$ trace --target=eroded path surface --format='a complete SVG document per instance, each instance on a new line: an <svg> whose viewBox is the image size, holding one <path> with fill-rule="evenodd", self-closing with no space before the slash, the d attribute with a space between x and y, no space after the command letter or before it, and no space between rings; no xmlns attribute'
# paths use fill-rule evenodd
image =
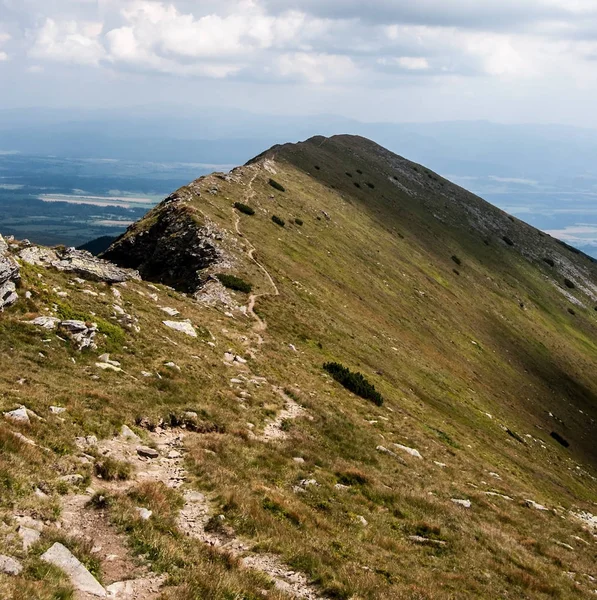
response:
<svg viewBox="0 0 597 600"><path fill-rule="evenodd" d="M145 443L157 450L158 456L150 458L139 455L141 440L135 437L122 435L97 443L97 449L101 455L128 462L134 467L134 476L130 481L116 482L100 482L102 488L114 494L125 493L140 482L149 481L160 482L171 488L180 488L184 499L184 505L179 514L177 524L181 531L188 536L239 559L244 567L258 571L269 577L277 588L292 597L309 600L322 598L314 587L310 585L305 575L289 568L276 555L251 552L249 543L239 538L229 526L211 528L207 525L215 517L210 498L201 492L190 489L182 489L187 479L187 473L184 464L185 456L184 441L186 437L198 434L182 430L157 428L155 432L149 432ZM102 511L87 507L92 495L74 495L64 498L62 525L70 534L93 540L101 562L105 583L118 582L118 590L106 597L140 600L154 600L158 597L165 578L149 572L147 567L137 564L126 548L126 538L109 525L107 515ZM269 434L262 439L280 439L277 429L283 418L290 418L290 414L301 414L303 409L280 391L294 405L280 414L286 415L269 425ZM76 600L87 600L94 597L80 593Z"/></svg>
<svg viewBox="0 0 597 600"><path fill-rule="evenodd" d="M266 331L268 324L255 313L254 309L257 299L268 296L279 296L280 292L274 280L266 267L255 258L256 248L240 230L240 223L241 217L237 210L233 209L235 224L235 229L238 236L244 239L248 248L248 255L252 262L262 271L269 283L273 291L271 292L263 292L259 294L250 294L248 302L247 311L255 321L254 331L257 333L258 345L263 344L263 339L260 334ZM247 191L244 197L244 202L247 203L256 196L253 186L254 182L260 172L256 171L250 180L247 186Z"/></svg>

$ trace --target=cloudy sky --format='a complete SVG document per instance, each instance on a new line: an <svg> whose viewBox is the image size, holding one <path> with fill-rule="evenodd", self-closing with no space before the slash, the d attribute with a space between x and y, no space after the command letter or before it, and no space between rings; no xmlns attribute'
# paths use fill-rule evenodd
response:
<svg viewBox="0 0 597 600"><path fill-rule="evenodd" d="M158 103L235 107L281 113L331 113L366 120L419 121L458 119L487 119L509 122L547 122L597 126L597 0L269 0L0 0L0 107L30 106L65 107L114 107Z"/></svg>

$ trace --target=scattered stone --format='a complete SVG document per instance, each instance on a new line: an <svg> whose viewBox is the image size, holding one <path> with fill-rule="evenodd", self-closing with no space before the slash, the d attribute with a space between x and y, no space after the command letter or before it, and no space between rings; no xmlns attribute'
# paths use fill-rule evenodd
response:
<svg viewBox="0 0 597 600"><path fill-rule="evenodd" d="M57 567L66 573L69 577L73 586L76 590L90 594L99 597L107 597L106 591L95 578L75 556L63 545L59 543L55 543L52 547L41 556L41 560L49 563Z"/></svg>
<svg viewBox="0 0 597 600"><path fill-rule="evenodd" d="M165 366L176 370L181 371L181 368L175 363L170 361L170 362L165 363Z"/></svg>
<svg viewBox="0 0 597 600"><path fill-rule="evenodd" d="M101 369L104 370L110 370L116 372L122 372L121 368L112 364L106 363L99 362L95 363L96 367Z"/></svg>
<svg viewBox="0 0 597 600"><path fill-rule="evenodd" d="M40 316L30 321L26 321L26 323L36 326L41 327L48 330L54 330L60 322L60 318L45 316Z"/></svg>
<svg viewBox="0 0 597 600"><path fill-rule="evenodd" d="M234 362L235 358L235 355L231 353L227 352L224 355L224 360L227 362Z"/></svg>
<svg viewBox="0 0 597 600"><path fill-rule="evenodd" d="M419 459L423 459L423 458L419 451L415 449L404 446L400 444L395 443L394 446L405 452L410 455Z"/></svg>
<svg viewBox="0 0 597 600"><path fill-rule="evenodd" d="M180 313L177 309L169 307L159 307L162 311L169 315L169 316L174 317L178 316Z"/></svg>
<svg viewBox="0 0 597 600"><path fill-rule="evenodd" d="M446 545L445 541L426 538L421 536L415 535L412 535L407 538L415 543L423 545L442 546Z"/></svg>
<svg viewBox="0 0 597 600"><path fill-rule="evenodd" d="M350 486L345 485L343 484L337 483L334 485L335 489L344 491L350 489Z"/></svg>
<svg viewBox="0 0 597 600"><path fill-rule="evenodd" d="M311 487L319 487L320 484L314 479L304 479L300 481L300 486L304 488Z"/></svg>
<svg viewBox="0 0 597 600"><path fill-rule="evenodd" d="M65 412L66 412L66 408L62 407L54 406L50 406L50 412L53 414L61 414Z"/></svg>
<svg viewBox="0 0 597 600"><path fill-rule="evenodd" d="M246 364L247 362L247 360L242 357L237 355L237 356L234 357L234 361L241 364Z"/></svg>
<svg viewBox="0 0 597 600"><path fill-rule="evenodd" d="M129 440L133 440L137 441L141 438L136 434L126 425L122 425L120 434L122 438Z"/></svg>
<svg viewBox="0 0 597 600"><path fill-rule="evenodd" d="M559 546L571 551L572 551L576 550L570 545L566 543L555 540L553 540L554 543Z"/></svg>
<svg viewBox="0 0 597 600"><path fill-rule="evenodd" d="M195 329L192 324L188 321L179 322L175 321L163 321L164 325L172 329L193 337L197 338L197 333Z"/></svg>
<svg viewBox="0 0 597 600"><path fill-rule="evenodd" d="M152 375L153 374L147 371L141 371L141 375L144 377L151 377Z"/></svg>
<svg viewBox="0 0 597 600"><path fill-rule="evenodd" d="M58 480L68 484L71 485L76 486L80 484L84 479L83 475L77 474L69 474L71 475L67 475L59 477Z"/></svg>
<svg viewBox="0 0 597 600"><path fill-rule="evenodd" d="M19 575L23 569L22 564L14 558L4 555L0 555L0 573L8 575Z"/></svg>
<svg viewBox="0 0 597 600"><path fill-rule="evenodd" d="M30 419L27 410L23 405L21 407L12 411L6 412L4 414L5 418L12 421L16 423L26 424L30 424Z"/></svg>
<svg viewBox="0 0 597 600"><path fill-rule="evenodd" d="M172 459L177 459L181 457L182 455L181 453L175 450L173 450L168 453L167 458Z"/></svg>
<svg viewBox="0 0 597 600"><path fill-rule="evenodd" d="M446 464L441 462L435 461L434 460L434 464L441 468L446 468L447 466Z"/></svg>
<svg viewBox="0 0 597 600"><path fill-rule="evenodd" d="M365 527L369 526L368 525L368 521L361 515L357 515L356 517L359 522Z"/></svg>
<svg viewBox="0 0 597 600"><path fill-rule="evenodd" d="M24 551L28 551L30 547L34 545L39 540L41 536L41 532L36 529L26 526L20 525L17 532L22 541Z"/></svg>
<svg viewBox="0 0 597 600"><path fill-rule="evenodd" d="M117 361L113 360L110 359L110 354L105 353L98 357L99 362L105 363L116 367L120 367L121 363Z"/></svg>
<svg viewBox="0 0 597 600"><path fill-rule="evenodd" d="M147 520L151 517L153 513L149 510L145 508L137 507L136 510L139 516L142 520Z"/></svg>
<svg viewBox="0 0 597 600"><path fill-rule="evenodd" d="M466 499L457 499L453 498L450 500L454 503L464 507L465 508L470 508L471 506L471 501Z"/></svg>
<svg viewBox="0 0 597 600"><path fill-rule="evenodd" d="M532 500L526 499L525 504L530 508L541 511L547 511L550 510L546 507Z"/></svg>
<svg viewBox="0 0 597 600"><path fill-rule="evenodd" d="M294 457L293 460L295 463L300 464L304 464L305 462L304 458L300 457Z"/></svg>
<svg viewBox="0 0 597 600"><path fill-rule="evenodd" d="M137 453L142 457L151 458L149 459L154 459L159 457L159 452L156 450L152 448L144 446L141 446L137 447Z"/></svg>
<svg viewBox="0 0 597 600"><path fill-rule="evenodd" d="M85 322L78 320L66 320L60 322L59 328L64 331L70 336L72 340L76 342L80 351L87 348L94 349L96 348L94 341L95 336L97 332L97 324L93 323L88 326Z"/></svg>
<svg viewBox="0 0 597 600"><path fill-rule="evenodd" d="M106 591L109 598L132 598L134 593L134 588L133 581L126 581L116 582L106 587Z"/></svg>
<svg viewBox="0 0 597 600"><path fill-rule="evenodd" d="M511 501L514 499L506 495L495 492L489 491L488 491L483 493L486 495L496 497L500 497L507 500Z"/></svg>

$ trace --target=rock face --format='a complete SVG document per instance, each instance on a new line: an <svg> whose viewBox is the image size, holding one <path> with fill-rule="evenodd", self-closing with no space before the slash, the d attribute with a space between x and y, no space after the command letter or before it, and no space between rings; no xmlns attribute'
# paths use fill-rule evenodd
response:
<svg viewBox="0 0 597 600"><path fill-rule="evenodd" d="M106 591L95 578L75 556L63 545L59 543L56 543L40 557L42 560L56 566L68 575L74 588L79 591L98 597L107 597Z"/></svg>
<svg viewBox="0 0 597 600"><path fill-rule="evenodd" d="M8 246L0 234L0 311L16 302L18 298L16 291L16 282L19 278L19 267L15 260L8 255Z"/></svg>
<svg viewBox="0 0 597 600"><path fill-rule="evenodd" d="M201 222L199 214L176 193L165 200L142 220L132 225L102 256L106 259L129 269L138 269L144 279L169 285L183 292L193 293L203 284L201 271L217 263L221 257L221 252L216 245L216 239L221 236L215 229Z"/></svg>
<svg viewBox="0 0 597 600"><path fill-rule="evenodd" d="M70 248L62 252L50 249L35 247L30 247L20 251L19 258L29 264L56 268L60 271L74 273L85 279L110 283L118 283L133 279L140 279L139 275L136 271L119 267L105 260L100 259L85 251Z"/></svg>

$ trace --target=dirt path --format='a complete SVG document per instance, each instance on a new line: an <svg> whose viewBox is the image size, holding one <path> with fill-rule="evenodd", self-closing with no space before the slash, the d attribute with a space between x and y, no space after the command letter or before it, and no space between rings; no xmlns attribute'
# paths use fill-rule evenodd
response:
<svg viewBox="0 0 597 600"><path fill-rule="evenodd" d="M235 221L235 229L238 236L244 239L249 248L248 255L250 259L264 274L268 280L274 292L265 292L258 294L250 294L248 302L247 311L255 321L254 331L257 333L258 345L263 344L263 339L260 334L266 331L267 325L265 321L255 313L254 309L256 301L260 298L268 296L280 296L279 290L268 270L255 257L256 248L240 230L240 222L241 218L237 211L233 208L233 213ZM244 197L245 204L255 197L256 194L253 188L253 184L259 173L260 172L256 171L249 182L247 192Z"/></svg>
<svg viewBox="0 0 597 600"><path fill-rule="evenodd" d="M283 423L288 420L299 418L306 413L305 409L300 405L280 388L273 388L285 401L285 407L277 414L276 418L269 422L266 426L262 435L259 439L266 442L277 440L285 439L287 435L283 428Z"/></svg>
<svg viewBox="0 0 597 600"><path fill-rule="evenodd" d="M127 547L126 536L117 532L110 524L106 512L88 507L91 494L66 496L63 500L61 527L70 534L93 541L95 553L101 562L104 581L108 586L114 582L120 587L118 593L109 597L137 600L156 600L166 577L154 574L132 557ZM305 600L318 600L322 598L304 575L289 568L276 555L251 552L249 543L240 539L224 520L215 515L209 497L198 491L187 489L183 491L184 504L177 519L178 526L184 534L238 558L245 568L254 569L268 576L277 588L292 597ZM123 494L141 481L158 481L172 488L182 488L187 480L187 473L184 464L184 440L186 436L199 435L182 430L159 428L148 434L149 444L158 450L159 456L155 458L145 458L136 451L142 441L136 438L120 436L99 442L97 449L101 455L128 462L132 465L134 474L130 481L110 482L95 479L92 486L116 494ZM287 400L287 408L269 427L268 439L279 439L278 430L283 419L300 414L303 409L281 391L277 389ZM78 593L76 600L92 600L89 595Z"/></svg>

